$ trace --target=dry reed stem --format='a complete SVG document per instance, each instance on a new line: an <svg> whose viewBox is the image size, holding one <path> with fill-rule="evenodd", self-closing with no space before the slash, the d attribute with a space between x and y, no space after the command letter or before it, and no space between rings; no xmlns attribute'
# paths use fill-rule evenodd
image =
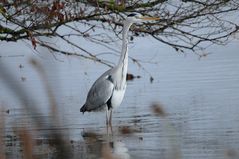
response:
<svg viewBox="0 0 239 159"><path fill-rule="evenodd" d="M43 85L46 91L49 102L51 113L52 118L53 116L50 127L51 126L60 127L59 116L57 109L57 103L56 98L51 88L51 86L49 82L48 81L47 73L46 73L44 68L42 64L33 59L31 59L30 62L35 68L37 71L43 83ZM69 145L65 142L61 133L61 132L52 132L50 133L54 140L53 144L59 153L57 154L57 158L68 158L70 153Z"/></svg>
<svg viewBox="0 0 239 159"><path fill-rule="evenodd" d="M47 75L43 66L38 62L34 59L31 59L30 62L35 68L37 71L39 75L42 80L44 86L47 93L47 98L48 96L51 111L51 115L52 115L56 123L53 124L57 124L59 120L58 121L57 115L58 117L57 108L57 104L56 99L53 92L52 91L51 87L48 81Z"/></svg>
<svg viewBox="0 0 239 159"><path fill-rule="evenodd" d="M21 129L17 131L18 134L20 138L21 143L22 141L23 149L23 155L25 159L33 159L35 158L33 153L35 145L35 144L32 137L31 133L25 128L21 128Z"/></svg>
<svg viewBox="0 0 239 159"><path fill-rule="evenodd" d="M111 149L108 144L104 144L102 148L102 158L105 159L119 159L119 158L114 156L111 151Z"/></svg>
<svg viewBox="0 0 239 159"><path fill-rule="evenodd" d="M5 132L4 134L5 124L4 113L4 109L2 106L0 109L0 159L6 159L5 153L5 149L4 136Z"/></svg>

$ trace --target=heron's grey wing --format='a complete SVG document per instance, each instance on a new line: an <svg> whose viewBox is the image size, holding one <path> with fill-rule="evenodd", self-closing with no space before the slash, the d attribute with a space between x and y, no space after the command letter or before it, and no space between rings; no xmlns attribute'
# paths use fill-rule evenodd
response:
<svg viewBox="0 0 239 159"><path fill-rule="evenodd" d="M107 74L106 76L102 76L98 79L97 80L93 85L90 90L87 96L86 105L88 110L95 110L99 109L104 105L105 105L112 95L114 87L113 83L107 78L109 77Z"/></svg>

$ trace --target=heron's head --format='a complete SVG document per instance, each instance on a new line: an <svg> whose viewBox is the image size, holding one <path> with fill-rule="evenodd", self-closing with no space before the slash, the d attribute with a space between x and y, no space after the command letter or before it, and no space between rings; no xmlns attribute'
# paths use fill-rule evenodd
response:
<svg viewBox="0 0 239 159"><path fill-rule="evenodd" d="M147 21L153 21L151 20L155 21L153 20L158 20L161 18L151 17L143 16L142 14L138 13L132 13L128 15L125 20L130 23L135 23Z"/></svg>

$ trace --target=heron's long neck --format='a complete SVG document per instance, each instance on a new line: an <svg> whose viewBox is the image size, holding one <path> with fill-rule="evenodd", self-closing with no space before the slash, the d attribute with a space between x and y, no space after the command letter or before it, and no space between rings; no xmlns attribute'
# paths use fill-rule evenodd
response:
<svg viewBox="0 0 239 159"><path fill-rule="evenodd" d="M119 65L124 64L122 65L128 64L128 33L129 29L132 24L127 22L124 22L123 30L122 43L122 47L121 54L118 64Z"/></svg>
<svg viewBox="0 0 239 159"><path fill-rule="evenodd" d="M119 79L121 82L120 86L124 86L126 82L126 77L128 65L128 33L129 29L132 24L133 23L125 22L124 23L123 31L122 44L122 50L120 58L117 66L116 66L118 69L120 75L120 79Z"/></svg>

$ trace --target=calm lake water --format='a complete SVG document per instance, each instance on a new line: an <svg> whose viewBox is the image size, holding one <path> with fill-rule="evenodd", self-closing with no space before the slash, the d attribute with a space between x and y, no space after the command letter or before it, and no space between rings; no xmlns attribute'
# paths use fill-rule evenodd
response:
<svg viewBox="0 0 239 159"><path fill-rule="evenodd" d="M26 129L33 134L32 138L36 141L34 152L37 156L45 156L42 158L57 158L56 153L49 141L51 137L49 133L61 131L65 144L70 146L71 158L79 159L108 158L110 154L123 159L173 159L177 158L188 159L218 159L239 158L239 61L238 44L234 43L227 46L220 46L209 49L210 55L199 60L195 54L179 54L170 48L163 46L152 40L137 39L130 49L130 55L144 61L151 61L151 63L142 63L147 72L130 61L129 72L142 77L128 82L127 90L123 102L119 108L114 111L112 131L105 124L105 113L89 113L81 114L79 110L84 103L88 91L92 84L108 67L75 57L68 57L58 56L57 60L48 53L35 54L29 49L22 50L18 49L19 45L11 44L1 44L0 61L5 67L0 69L13 73L13 77L5 81L1 77L0 90L0 103L2 107L2 117L5 121L5 130L1 135L5 144L4 148L8 158L22 158L22 141L19 137L18 130ZM36 70L29 62L29 58L33 58L43 65L47 74L47 80L50 87L45 87L44 81ZM52 114L47 89L54 94L50 99L56 98L57 104L58 120ZM162 109L166 112L167 116L157 116L152 110L152 103L158 103ZM25 102L20 102L17 85L27 91L20 93ZM37 126L33 121L37 121L41 124L46 125L53 121L51 126L43 126L44 128ZM105 55L105 57L115 62L119 59L115 56ZM148 72L155 78L151 84ZM34 112L29 111L32 107L39 109ZM159 64L151 64L156 61Z"/></svg>

